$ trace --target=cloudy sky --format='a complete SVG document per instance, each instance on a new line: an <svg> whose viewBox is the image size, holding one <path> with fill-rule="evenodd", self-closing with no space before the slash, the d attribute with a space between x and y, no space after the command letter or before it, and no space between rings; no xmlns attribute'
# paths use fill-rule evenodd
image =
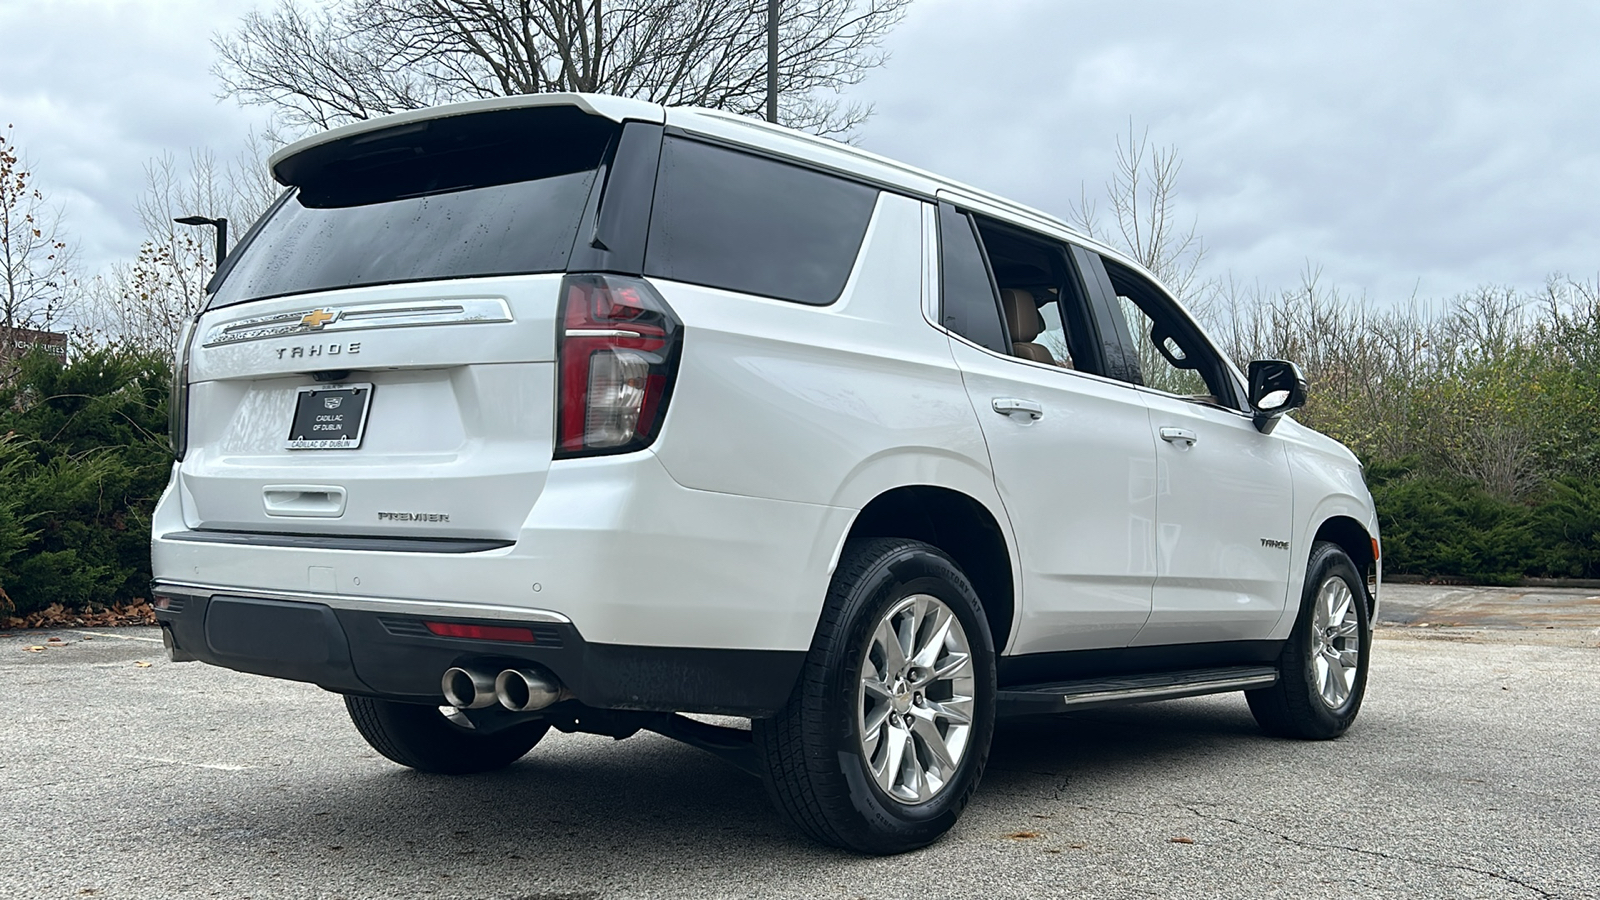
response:
<svg viewBox="0 0 1600 900"><path fill-rule="evenodd" d="M1179 199L1208 245L1203 273L1272 286L1293 284L1309 263L1342 288L1384 302L1444 296L1488 282L1533 287L1554 270L1592 277L1600 267L1600 53L1600 3L1490 3L1471 0L1320 3L1076 2L1072 0L919 0L887 45L893 58L853 93L878 109L859 137L864 146L1065 216L1084 188L1095 197L1112 170L1117 136L1132 124L1157 144L1177 146L1183 160ZM0 125L11 123L44 188L62 205L90 270L134 253L140 234L132 208L149 157L205 145L229 156L264 113L214 99L208 36L254 5L250 0L0 0Z"/></svg>

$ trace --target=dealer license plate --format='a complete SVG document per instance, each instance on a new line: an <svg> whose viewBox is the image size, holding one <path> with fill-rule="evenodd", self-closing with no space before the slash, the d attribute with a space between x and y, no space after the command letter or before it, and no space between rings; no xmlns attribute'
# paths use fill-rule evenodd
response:
<svg viewBox="0 0 1600 900"><path fill-rule="evenodd" d="M372 393L372 384L349 384L328 387L310 386L300 388L288 438L285 445L289 449L354 449L360 447Z"/></svg>

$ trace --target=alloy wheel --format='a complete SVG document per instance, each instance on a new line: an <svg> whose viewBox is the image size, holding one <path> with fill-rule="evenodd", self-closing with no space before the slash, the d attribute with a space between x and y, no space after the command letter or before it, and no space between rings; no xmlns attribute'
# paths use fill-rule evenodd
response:
<svg viewBox="0 0 1600 900"><path fill-rule="evenodd" d="M903 804L918 804L932 799L952 782L966 752L972 725L975 685L975 671L967 635L959 620L945 603L929 594L915 594L899 600L884 614L873 631L862 660L858 702L860 747L871 775L885 794Z"/></svg>
<svg viewBox="0 0 1600 900"><path fill-rule="evenodd" d="M1312 665L1315 687L1322 702L1330 709L1337 710L1349 700L1358 674L1361 639L1354 595L1346 581L1339 576L1330 576L1322 583L1313 606L1312 631Z"/></svg>

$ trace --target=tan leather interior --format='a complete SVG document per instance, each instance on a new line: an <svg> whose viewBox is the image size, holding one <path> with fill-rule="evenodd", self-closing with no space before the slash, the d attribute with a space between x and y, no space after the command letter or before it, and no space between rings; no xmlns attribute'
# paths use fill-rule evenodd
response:
<svg viewBox="0 0 1600 900"><path fill-rule="evenodd" d="M1045 328L1033 296L1030 292L1020 289L1009 288L1001 290L1001 298L1012 342L1030 342Z"/></svg>
<svg viewBox="0 0 1600 900"><path fill-rule="evenodd" d="M1023 289L1008 288L1001 291L1002 304L1012 343L1013 354L1021 358L1052 365L1059 365L1047 348L1032 341L1047 328L1032 293Z"/></svg>

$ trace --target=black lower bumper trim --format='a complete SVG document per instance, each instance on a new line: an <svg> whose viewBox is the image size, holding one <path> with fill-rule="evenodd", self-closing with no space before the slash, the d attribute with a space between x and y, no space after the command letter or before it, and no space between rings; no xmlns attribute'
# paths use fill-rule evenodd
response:
<svg viewBox="0 0 1600 900"><path fill-rule="evenodd" d="M165 534L161 539L174 541L298 549L337 550L458 554L489 551L512 546L514 542L509 540L458 538L429 538L398 536L331 535L274 532L254 532L219 530L194 530Z"/></svg>
<svg viewBox="0 0 1600 900"><path fill-rule="evenodd" d="M155 612L177 652L234 670L318 684L329 690L423 703L443 703L439 679L447 668L463 665L495 670L532 663L548 668L584 704L594 708L757 716L771 715L787 701L804 662L805 652L635 646L586 642L571 624L540 625L533 643L483 641L433 635L416 617L335 608L312 602L246 598L162 590L178 602ZM499 624L526 629L526 623L470 619L472 624Z"/></svg>

